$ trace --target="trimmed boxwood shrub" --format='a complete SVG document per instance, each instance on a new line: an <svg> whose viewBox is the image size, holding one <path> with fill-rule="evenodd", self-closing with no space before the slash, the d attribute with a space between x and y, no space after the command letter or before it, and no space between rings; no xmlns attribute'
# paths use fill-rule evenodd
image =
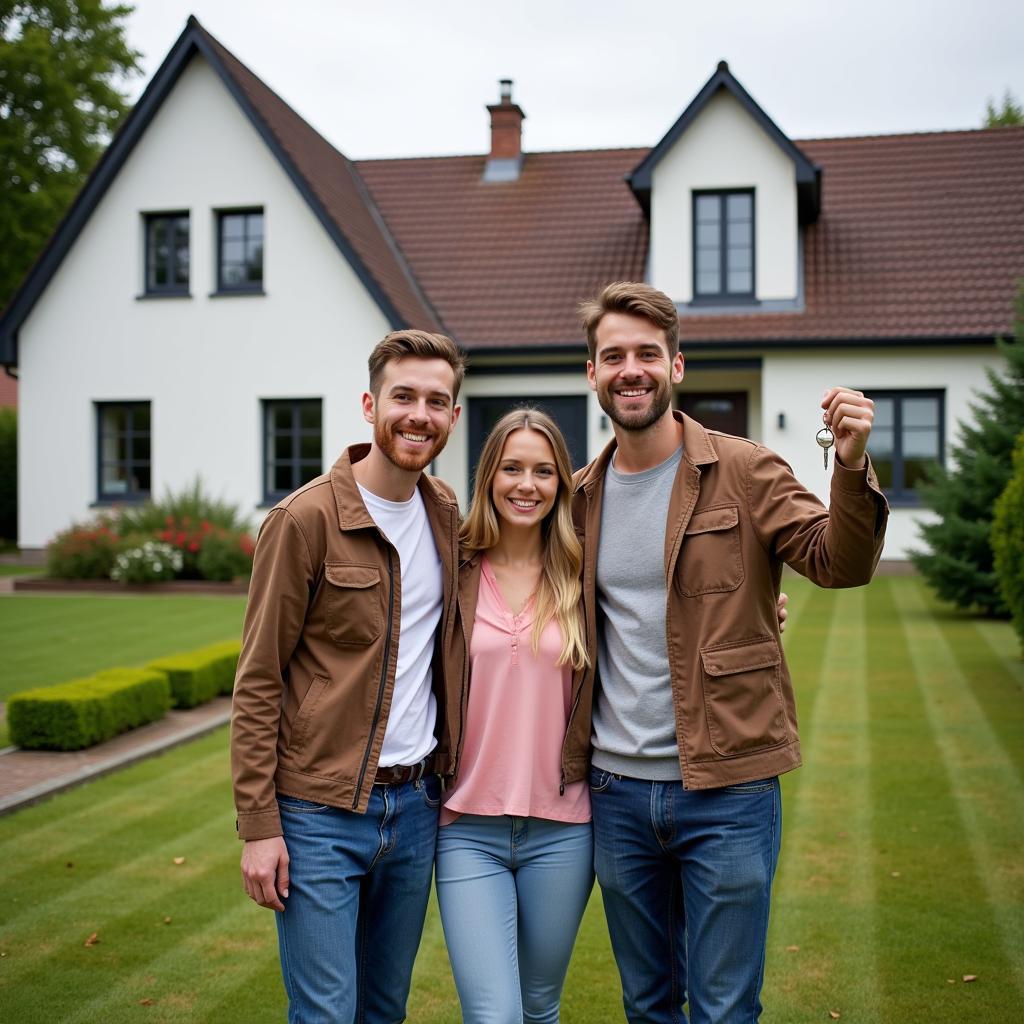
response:
<svg viewBox="0 0 1024 1024"><path fill-rule="evenodd" d="M11 742L23 748L38 749L76 750L104 741L124 731L161 718L171 705L168 678L162 673L146 668L115 668L100 672L93 676L50 687L33 689L13 695L6 706Z"/></svg>
<svg viewBox="0 0 1024 1024"><path fill-rule="evenodd" d="M181 708L190 708L206 702L218 695L231 693L240 650L239 642L231 641L211 645L189 653L162 658L150 663L149 667L165 674L169 683L173 706Z"/></svg>

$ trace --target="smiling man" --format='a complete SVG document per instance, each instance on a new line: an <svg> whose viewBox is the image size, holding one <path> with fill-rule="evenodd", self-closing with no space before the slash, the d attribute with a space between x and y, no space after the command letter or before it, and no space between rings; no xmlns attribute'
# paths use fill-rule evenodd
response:
<svg viewBox="0 0 1024 1024"><path fill-rule="evenodd" d="M616 437L576 479L573 516L584 543L584 600L588 638L597 645L598 681L593 707L591 786L596 868L630 1024L680 1023L687 1001L690 1024L753 1024L759 1017L771 885L779 852L781 820L778 775L800 765L793 690L779 640L776 605L783 562L825 588L867 584L881 551L887 507L865 453L873 415L871 400L848 388L830 387L820 401L834 435L837 455L829 509L800 485L781 458L752 441L711 431L672 409L673 388L684 376L675 304L664 294L645 284L620 281L580 308L589 348L588 377Z"/></svg>
<svg viewBox="0 0 1024 1024"><path fill-rule="evenodd" d="M373 426L373 441L348 448L330 470L274 506L261 527L255 555L233 703L231 753L244 889L257 904L274 909L291 1023L381 1024L402 1021L429 894L440 800L439 775L450 774L460 726L458 692L448 694L438 654L456 599L458 508L450 488L422 473L445 444L460 415L456 400L464 372L463 356L447 337L410 330L392 333L376 346L369 360L369 391L362 396L363 417Z"/></svg>

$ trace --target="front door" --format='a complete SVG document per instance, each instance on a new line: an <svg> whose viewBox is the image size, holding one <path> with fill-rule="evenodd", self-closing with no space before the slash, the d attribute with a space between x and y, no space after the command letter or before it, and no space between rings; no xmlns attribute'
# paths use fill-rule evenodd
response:
<svg viewBox="0 0 1024 1024"><path fill-rule="evenodd" d="M748 394L744 392L683 392L679 394L679 408L687 415L698 421L705 428L743 437L748 437Z"/></svg>
<svg viewBox="0 0 1024 1024"><path fill-rule="evenodd" d="M524 405L537 408L553 417L565 436L574 471L587 463L587 397L583 395L564 396L544 396L534 399L528 399L521 396L490 396L472 397L468 398L469 434L469 454L468 476L471 488L476 467L485 440L493 427L506 412Z"/></svg>

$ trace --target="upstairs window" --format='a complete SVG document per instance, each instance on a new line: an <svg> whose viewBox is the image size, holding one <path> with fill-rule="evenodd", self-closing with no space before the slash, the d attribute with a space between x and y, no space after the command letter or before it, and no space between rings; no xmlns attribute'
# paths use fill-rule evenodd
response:
<svg viewBox="0 0 1024 1024"><path fill-rule="evenodd" d="M694 300L730 303L754 299L754 190L730 190L713 192L695 192L693 196L693 240Z"/></svg>
<svg viewBox="0 0 1024 1024"><path fill-rule="evenodd" d="M218 216L218 256L217 289L218 293L263 292L263 278L264 216L262 209L219 211Z"/></svg>
<svg viewBox="0 0 1024 1024"><path fill-rule="evenodd" d="M265 441L264 500L272 504L322 473L322 399L300 399L296 400L264 400L264 431Z"/></svg>
<svg viewBox="0 0 1024 1024"><path fill-rule="evenodd" d="M868 444L868 450L881 487L893 504L919 505L917 488L924 480L930 466L944 463L944 391L908 391L875 391L865 392L875 403L873 426Z"/></svg>
<svg viewBox="0 0 1024 1024"><path fill-rule="evenodd" d="M144 501L151 494L151 411L149 401L118 403L97 403L97 429L98 501L105 502Z"/></svg>
<svg viewBox="0 0 1024 1024"><path fill-rule="evenodd" d="M190 257L190 225L188 212L147 214L145 220L146 243L145 290L146 295L187 295L189 291Z"/></svg>

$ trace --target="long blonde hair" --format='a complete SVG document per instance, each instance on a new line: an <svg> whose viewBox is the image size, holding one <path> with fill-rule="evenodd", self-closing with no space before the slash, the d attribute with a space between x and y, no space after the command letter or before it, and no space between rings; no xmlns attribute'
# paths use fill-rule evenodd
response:
<svg viewBox="0 0 1024 1024"><path fill-rule="evenodd" d="M504 415L493 428L484 444L477 467L471 505L460 531L460 545L468 555L496 546L500 535L500 522L491 497L492 484L508 437L517 430L534 430L547 438L553 450L558 477L558 489L553 507L542 522L542 569L536 600L532 639L533 651L537 652L541 633L553 617L561 630L562 645L557 664L579 669L587 664L586 644L580 614L582 549L574 530L571 513L572 468L568 448L561 432L551 417L534 408L518 408Z"/></svg>

